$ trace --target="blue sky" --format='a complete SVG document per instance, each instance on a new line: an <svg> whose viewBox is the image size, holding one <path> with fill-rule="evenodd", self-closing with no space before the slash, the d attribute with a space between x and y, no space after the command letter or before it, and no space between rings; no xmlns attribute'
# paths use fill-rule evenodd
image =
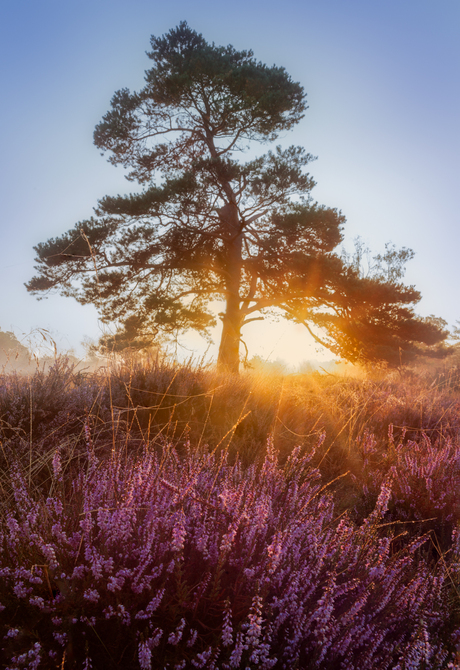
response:
<svg viewBox="0 0 460 670"><path fill-rule="evenodd" d="M65 232L79 220L89 217L99 197L133 190L120 169L109 165L92 144L93 129L107 110L114 91L125 86L133 90L142 88L150 36L163 34L184 19L210 42L252 49L256 57L267 64L281 65L307 90L309 108L303 121L283 141L302 145L319 159L310 166L317 183L312 195L321 203L339 208L347 216L346 239L348 246L358 234L378 254L388 241L415 249L415 259L409 263L405 280L423 292L418 313L440 315L452 325L460 316L460 217L458 208L460 136L460 3L456 0L375 0L286 0L282 3L256 0L213 1L99 0L2 0L0 4L0 88L2 95L0 134L0 278L3 288L0 304L0 330L13 330L19 338L38 327L50 330L61 349L73 347L80 352L83 337L98 338L100 331L95 310L56 295L40 302L28 295L23 285L33 274L34 244ZM314 350L302 328L290 330L283 324L267 327L257 322L247 336L250 353L283 358L310 358ZM187 344L200 350L201 344L192 339Z"/></svg>

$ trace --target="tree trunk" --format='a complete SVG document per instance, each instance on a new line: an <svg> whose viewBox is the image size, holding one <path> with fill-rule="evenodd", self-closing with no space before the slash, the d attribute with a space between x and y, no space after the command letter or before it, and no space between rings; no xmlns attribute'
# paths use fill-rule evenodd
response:
<svg viewBox="0 0 460 670"><path fill-rule="evenodd" d="M233 374L239 374L239 352L242 322L243 320L240 308L240 291L242 260L242 235L237 233L239 225L238 212L235 205L229 204L221 209L219 213L222 222L234 236L227 242L226 267L226 309L222 318L223 326L217 364L219 370Z"/></svg>
<svg viewBox="0 0 460 670"><path fill-rule="evenodd" d="M223 316L223 327L219 350L217 366L218 365L219 370L233 374L238 374L239 370L239 351L241 331L241 318L239 306L239 297L235 302L234 295L229 295L227 299L226 310Z"/></svg>

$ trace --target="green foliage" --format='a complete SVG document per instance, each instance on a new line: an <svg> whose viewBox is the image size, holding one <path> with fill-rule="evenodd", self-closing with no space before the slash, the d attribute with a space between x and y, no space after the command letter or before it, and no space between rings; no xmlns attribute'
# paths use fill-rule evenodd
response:
<svg viewBox="0 0 460 670"><path fill-rule="evenodd" d="M421 294L401 283L405 262L412 257L412 250L387 247L384 255L376 256L373 275L362 276L358 260L337 254L345 218L339 211L314 203L310 194L315 182L305 170L314 158L301 147L275 148L245 163L240 158L243 151L257 143L271 142L300 121L306 108L303 86L292 81L285 69L256 62L251 52L209 44L184 22L165 36L151 39L153 67L146 72L146 86L138 93L123 89L114 94L111 109L94 131L95 146L110 153L110 163L125 167L128 179L144 186L142 193L102 197L93 219L79 223L68 233L37 246L38 274L26 287L35 294L57 288L64 295L97 305L104 321L118 323L120 342L150 343L162 334L172 336L191 327L205 335L216 322L209 303L217 298L225 302L219 364L225 371L238 372L241 331L248 322L266 317L272 310L305 325L319 342L351 361L382 361L397 366L422 351L427 354L447 336L441 326L418 319L413 309Z"/></svg>

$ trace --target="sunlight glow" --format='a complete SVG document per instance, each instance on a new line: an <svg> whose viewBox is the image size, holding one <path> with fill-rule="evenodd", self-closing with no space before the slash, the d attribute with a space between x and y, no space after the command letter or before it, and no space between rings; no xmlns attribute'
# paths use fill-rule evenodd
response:
<svg viewBox="0 0 460 670"><path fill-rule="evenodd" d="M248 361L257 356L265 362L278 362L284 364L289 371L297 371L304 363L311 363L312 367L336 360L335 356L329 351L315 342L304 326L287 321L281 317L278 322L268 318L264 321L256 321L244 327L242 333L242 338L247 347ZM191 357L199 359L203 357L206 362L217 359L218 348L221 332L220 322L211 332L213 342L210 346L199 334L190 331L184 336L180 338L180 345L170 352L180 361L185 361ZM243 360L247 351L242 343L240 350L240 355Z"/></svg>

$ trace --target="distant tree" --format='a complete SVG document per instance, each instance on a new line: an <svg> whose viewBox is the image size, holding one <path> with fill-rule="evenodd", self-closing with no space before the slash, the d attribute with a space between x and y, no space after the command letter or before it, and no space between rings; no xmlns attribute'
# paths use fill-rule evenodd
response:
<svg viewBox="0 0 460 670"><path fill-rule="evenodd" d="M30 353L27 347L23 345L11 331L5 331L0 330L0 364L11 363L15 363L23 364L29 362L30 357Z"/></svg>
<svg viewBox="0 0 460 670"><path fill-rule="evenodd" d="M143 185L142 193L101 199L94 218L77 223L71 231L36 247L38 275L30 281L26 288L36 294L59 288L62 294L98 306L104 321L119 323L122 339L144 345L161 333L172 334L192 328L204 333L216 322L209 304L216 299L225 301L218 364L223 370L238 372L242 327L275 312L305 325L317 340L349 361L382 360L396 364L417 352L419 343L433 347L445 338L443 330L417 317L412 308L421 296L414 288L401 285L399 273L364 275L334 251L342 240L343 214L313 202L310 193L315 183L305 168L314 158L299 147L274 147L262 156L243 162L240 158L243 151L256 143L273 142L300 121L306 108L304 90L280 67L268 67L255 60L252 52L211 45L183 22L163 37L151 37L153 67L146 72L146 86L137 94L123 88L112 97L112 107L94 131L95 146L110 153L110 163L129 169L127 179Z"/></svg>
<svg viewBox="0 0 460 670"><path fill-rule="evenodd" d="M456 321L456 325L453 328L451 335L452 339L457 340L455 341L460 341L460 321Z"/></svg>

